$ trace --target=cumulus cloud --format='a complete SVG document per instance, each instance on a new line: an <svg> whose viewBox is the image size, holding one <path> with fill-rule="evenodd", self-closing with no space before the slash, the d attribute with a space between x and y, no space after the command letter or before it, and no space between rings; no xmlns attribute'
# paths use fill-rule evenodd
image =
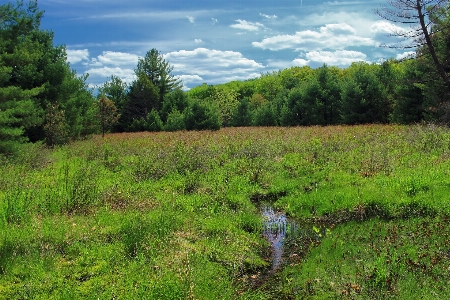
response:
<svg viewBox="0 0 450 300"><path fill-rule="evenodd" d="M338 50L336 51L314 51L306 53L306 57L310 62L314 62L322 64L342 66L347 66L353 62L360 61L365 61L367 57L364 53L358 51ZM301 58L300 61L304 61Z"/></svg>
<svg viewBox="0 0 450 300"><path fill-rule="evenodd" d="M257 31L260 29L264 28L266 27L262 24L258 22L250 22L243 20L239 19L235 21L239 23L237 24L233 24L229 26L236 29L239 29L249 31Z"/></svg>
<svg viewBox="0 0 450 300"><path fill-rule="evenodd" d="M337 24L328 24L319 28L320 29L315 31L309 30L296 32L296 35L279 35L263 39L261 42L253 42L252 45L259 48L273 50L273 51L285 49L305 50L338 49L343 49L352 46L372 46L376 44L374 40L356 35L356 30L351 26L345 23L341 23Z"/></svg>
<svg viewBox="0 0 450 300"><path fill-rule="evenodd" d="M118 52L109 51L105 51L96 58L92 58L91 62L87 65L92 66L102 66L106 65L113 66L132 66L132 65L136 66L138 62L139 56L130 53Z"/></svg>
<svg viewBox="0 0 450 300"><path fill-rule="evenodd" d="M116 67L111 67L103 66L105 67L97 68L92 68L87 70L86 73L88 73L93 80L98 83L103 83L107 77L114 75L120 78L125 82L129 82L128 83L132 82L135 78L134 70L132 69Z"/></svg>
<svg viewBox="0 0 450 300"><path fill-rule="evenodd" d="M416 55L417 54L413 51L409 51L399 54L396 55L396 59L398 60L402 60L406 58L414 58Z"/></svg>
<svg viewBox="0 0 450 300"><path fill-rule="evenodd" d="M204 79L201 77L197 75L180 75L179 74L178 79L180 79L183 85L183 89L185 90L189 90L188 84L189 85L198 85L204 82Z"/></svg>
<svg viewBox="0 0 450 300"><path fill-rule="evenodd" d="M66 50L67 56L67 62L68 60L71 64L75 64L85 60L89 60L89 53L88 49L76 50L72 50L68 49Z"/></svg>
<svg viewBox="0 0 450 300"><path fill-rule="evenodd" d="M197 44L199 44L203 43L202 39L196 39L193 41Z"/></svg>
<svg viewBox="0 0 450 300"><path fill-rule="evenodd" d="M93 58L89 61L83 63L87 69L85 72L89 74L90 82L97 85L103 84L109 76L114 75L120 78L125 82L130 83L135 79L135 74L134 69L137 65L139 57L138 55L130 53L109 51L103 51L103 53Z"/></svg>
<svg viewBox="0 0 450 300"><path fill-rule="evenodd" d="M214 50L203 48L198 48L194 50L182 50L168 53L163 57L174 67L174 71L182 78L208 80L208 83L222 83L234 80L242 80L259 76L259 70L265 69L263 65L253 60L245 58L240 52Z"/></svg>
<svg viewBox="0 0 450 300"><path fill-rule="evenodd" d="M195 17L191 16L186 16L190 23L194 23L195 21Z"/></svg>
<svg viewBox="0 0 450 300"><path fill-rule="evenodd" d="M298 66L302 67L303 66L307 66L309 63L309 61L301 58L297 58L292 61L292 63L294 66Z"/></svg>
<svg viewBox="0 0 450 300"><path fill-rule="evenodd" d="M379 22L375 22L371 27L370 25L370 30L373 34L378 35L390 35L400 33L400 34L404 34L408 31L407 30L392 23L387 21L377 21Z"/></svg>
<svg viewBox="0 0 450 300"><path fill-rule="evenodd" d="M217 23L219 23L218 19L214 18L211 18L213 26L214 25Z"/></svg>

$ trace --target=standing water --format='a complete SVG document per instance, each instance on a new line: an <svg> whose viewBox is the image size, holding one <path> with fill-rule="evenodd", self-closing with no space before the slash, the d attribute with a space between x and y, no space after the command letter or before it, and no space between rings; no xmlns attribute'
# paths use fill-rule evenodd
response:
<svg viewBox="0 0 450 300"><path fill-rule="evenodd" d="M276 271L281 267L284 250L283 243L287 233L288 228L293 231L296 226L293 222L288 220L283 212L276 212L273 208L268 206L262 207L263 225L263 234L267 239L270 242L272 255L272 262L271 271Z"/></svg>
<svg viewBox="0 0 450 300"><path fill-rule="evenodd" d="M263 217L263 234L270 244L271 250L272 262L270 272L274 272L282 267L283 259L286 254L291 255L295 253L283 253L288 250L285 244L287 238L291 237L295 238L299 241L303 241L301 244L305 243L306 247L313 242L318 242L330 231L324 227L319 228L310 224L309 225L305 224L301 226L293 220L286 217L284 212L274 210L272 206L261 206L261 213Z"/></svg>

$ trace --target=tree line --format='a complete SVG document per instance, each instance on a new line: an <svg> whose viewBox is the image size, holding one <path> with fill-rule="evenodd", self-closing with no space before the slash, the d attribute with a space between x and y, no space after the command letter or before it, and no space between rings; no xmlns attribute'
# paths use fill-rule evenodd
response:
<svg viewBox="0 0 450 300"><path fill-rule="evenodd" d="M53 33L39 28L43 12L38 9L37 1L29 1L27 6L21 1L0 6L0 153L14 153L22 143L43 141L51 147L97 133L141 131L213 130L229 126L295 126L378 123L396 123L409 124L423 121L450 124L450 91L447 80L450 69L450 18L447 1L437 1L436 5L429 8L433 1L412 1L401 1L417 5L412 8L428 14L426 27L418 26L414 58L400 61L392 59L379 63L355 62L345 69L324 65L316 70L309 67L295 67L264 74L254 79L217 85L202 84L187 91L182 91L182 83L172 74L173 68L157 49L151 49L139 60L135 70L135 80L129 85L113 74L95 93L86 83L88 75L78 76L68 63L65 47L53 45ZM423 31L424 27L427 32L426 42L420 43ZM396 11L386 9L390 14ZM410 15L409 20L416 15Z"/></svg>

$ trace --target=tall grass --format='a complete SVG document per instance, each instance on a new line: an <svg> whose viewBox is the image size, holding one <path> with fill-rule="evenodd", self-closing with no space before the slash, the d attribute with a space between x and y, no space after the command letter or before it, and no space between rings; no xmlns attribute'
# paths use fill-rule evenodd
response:
<svg viewBox="0 0 450 300"><path fill-rule="evenodd" d="M440 272L414 277L415 264L402 257L394 267L386 264L385 255L391 262L393 253L384 246L385 256L368 252L361 258L373 264L361 273L362 266L355 264L345 269L341 266L356 257L345 251L362 251L395 235L403 237L391 245L402 248L394 255L403 256L411 242L408 231L419 223L422 229L416 231L417 238L427 236L441 245L442 256L439 264L445 264L446 240L439 240L437 224L428 234L423 223L439 224L449 215L450 173L450 130L435 126L369 125L297 128L227 128L213 132L173 132L106 135L49 150L37 144L24 149L17 159L4 160L0 167L0 298L136 298L255 299L281 297L380 297L409 295L415 279L424 282L435 277L438 285L446 280ZM254 290L245 285L244 277L258 276L271 264L267 259L268 244L261 235L262 225L256 202L267 199L291 217L324 222L332 232L320 242L302 249L304 264L287 267L263 288ZM364 234L402 225L402 231L391 230L381 237L373 234L364 240ZM325 279L334 282L334 288L325 288ZM346 271L353 276L350 281L341 278ZM408 256L412 262L419 263L419 256ZM323 275L319 285L315 280L315 274ZM340 246L341 252L333 252L335 243ZM396 268L404 272L394 276ZM423 295L433 295L429 288Z"/></svg>

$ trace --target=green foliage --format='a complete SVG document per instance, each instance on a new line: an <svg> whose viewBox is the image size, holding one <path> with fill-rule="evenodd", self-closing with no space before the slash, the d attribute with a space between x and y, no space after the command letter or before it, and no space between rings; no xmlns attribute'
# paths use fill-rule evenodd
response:
<svg viewBox="0 0 450 300"><path fill-rule="evenodd" d="M231 125L236 127L249 126L251 125L252 119L249 101L248 98L243 98L239 103L236 109L232 118Z"/></svg>
<svg viewBox="0 0 450 300"><path fill-rule="evenodd" d="M405 73L400 80L399 84L396 87L396 91L397 97L393 103L392 121L405 124L410 124L419 122L424 119L427 110L426 103L423 91L425 85L420 83L421 79L421 73L415 66L416 64L414 60L409 62L403 62Z"/></svg>
<svg viewBox="0 0 450 300"><path fill-rule="evenodd" d="M117 113L117 108L115 107L114 102L108 99L105 95L101 95L97 102L95 107L100 125L101 130L102 134L102 137L104 137L105 133L112 128L117 124L120 117L120 114Z"/></svg>
<svg viewBox="0 0 450 300"><path fill-rule="evenodd" d="M140 77L144 76L148 80L157 88L159 97L158 96L158 100L153 107L158 110L161 108L165 95L170 92L181 87L181 81L175 78L172 74L173 67L165 60L160 52L154 48L146 53L145 57L139 59L137 67L135 71L137 76Z"/></svg>
<svg viewBox="0 0 450 300"><path fill-rule="evenodd" d="M161 120L157 111L153 109L147 116L146 118L147 126L147 130L156 132L157 131L161 131L163 128L163 124Z"/></svg>
<svg viewBox="0 0 450 300"><path fill-rule="evenodd" d="M68 131L67 124L65 120L65 114L63 110L60 110L58 105L48 104L45 117L44 130L46 138L45 141L48 146L52 147L58 145L62 145L68 141Z"/></svg>
<svg viewBox="0 0 450 300"><path fill-rule="evenodd" d="M279 91L281 91L283 88L281 84L281 80L280 76L276 73L272 73L262 74L260 78L255 82L255 88L254 93L261 94L266 100L271 101L275 99Z"/></svg>
<svg viewBox="0 0 450 300"><path fill-rule="evenodd" d="M276 126L277 124L277 120L276 113L274 110L273 106L269 103L265 103L254 111L252 124L256 126Z"/></svg>
<svg viewBox="0 0 450 300"><path fill-rule="evenodd" d="M35 142L39 140L44 140L47 129L44 128L44 112L50 103L64 111L69 137L74 138L91 133L89 129L85 128L90 121L86 117L93 100L92 96L85 83L87 77L77 78L66 62L66 55L64 46L53 46L53 32L39 29L43 12L38 9L37 1L29 1L27 6L21 1L17 1L16 5L9 3L0 6L0 70L2 74L0 78L0 115L0 129L4 135L1 139L5 145L0 151L5 152L10 152L19 145L28 140Z"/></svg>
<svg viewBox="0 0 450 300"><path fill-rule="evenodd" d="M43 88L35 88L31 90L23 90L19 87L11 86L2 86L0 89L0 153L12 153L16 152L21 143L25 142L29 139L24 135L26 129L38 125L42 122L41 114L42 110L36 106L33 98L41 92Z"/></svg>
<svg viewBox="0 0 450 300"><path fill-rule="evenodd" d="M288 90L292 89L297 86L303 82L308 81L314 76L315 71L308 66L303 66L305 67L293 67L286 69L282 70L278 73L281 78L281 82L284 88L288 89Z"/></svg>
<svg viewBox="0 0 450 300"><path fill-rule="evenodd" d="M113 75L99 88L100 94L104 94L107 98L114 102L114 104L119 112L123 110L127 101L128 84L122 81L119 77Z"/></svg>
<svg viewBox="0 0 450 300"><path fill-rule="evenodd" d="M167 120L165 125L164 128L165 131L178 131L183 130L185 129L184 116L182 113L177 110L172 110L167 117Z"/></svg>
<svg viewBox="0 0 450 300"><path fill-rule="evenodd" d="M193 100L187 109L184 114L184 122L187 130L216 130L220 129L221 122L220 121L220 115L217 108L207 103L203 103Z"/></svg>
<svg viewBox="0 0 450 300"><path fill-rule="evenodd" d="M157 110L159 103L159 94L157 88L148 78L145 74L140 74L137 80L134 81L130 87L130 92L128 100L126 104L123 112L125 121L125 127L133 122L133 120L137 120L146 118L149 113L154 109Z"/></svg>
<svg viewBox="0 0 450 300"><path fill-rule="evenodd" d="M208 85L205 82L204 84L197 86L193 88L188 91L188 95L190 99L194 99L201 100L210 97L211 93L212 86Z"/></svg>
<svg viewBox="0 0 450 300"><path fill-rule="evenodd" d="M117 134L80 141L49 150L37 144L26 145L15 159L3 160L0 166L0 298L56 298L65 296L73 298L165 298L223 299L326 298L444 298L448 293L448 258L449 172L449 131L446 127L367 125L281 128L224 128L219 131ZM265 275L270 263L269 244L261 237L262 219L256 203L264 200L272 201L274 206L299 221L302 231L286 240L284 262L278 272Z"/></svg>
<svg viewBox="0 0 450 300"><path fill-rule="evenodd" d="M379 66L373 65L369 65L365 63L353 63L349 70L349 74L343 84L342 89L342 121L346 124L382 123L387 123L391 108L391 103L389 103L384 92L383 86L379 79L374 72Z"/></svg>
<svg viewBox="0 0 450 300"><path fill-rule="evenodd" d="M160 110L160 115L163 122L166 122L170 113L175 110L181 112L182 112L187 108L188 104L188 98L187 93L184 92L180 89L176 89L165 96L161 111Z"/></svg>
<svg viewBox="0 0 450 300"><path fill-rule="evenodd" d="M229 126L231 120L239 104L239 94L235 91L231 89L228 89L223 86L211 88L211 93L210 97L214 104L218 106L220 111L220 119L222 126Z"/></svg>
<svg viewBox="0 0 450 300"><path fill-rule="evenodd" d="M154 132L161 131L163 128L163 124L161 120L157 111L153 109L152 110L145 118L134 118L128 128L129 131L133 132L146 131L150 131Z"/></svg>

